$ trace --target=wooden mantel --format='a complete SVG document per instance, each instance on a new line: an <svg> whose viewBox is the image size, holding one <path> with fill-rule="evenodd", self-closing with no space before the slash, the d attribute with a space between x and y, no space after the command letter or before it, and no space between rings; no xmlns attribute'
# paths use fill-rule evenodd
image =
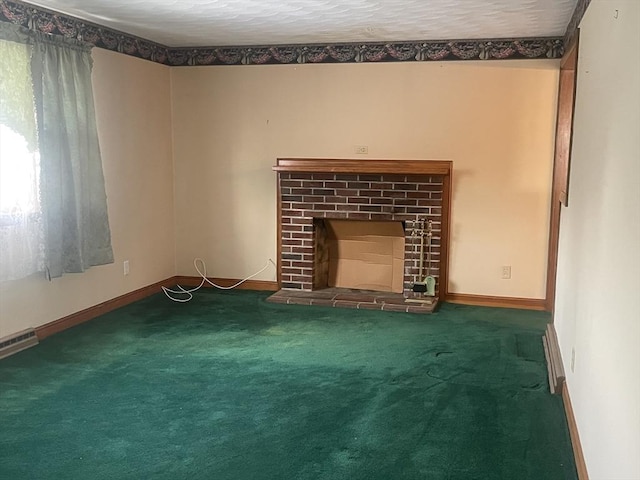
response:
<svg viewBox="0 0 640 480"><path fill-rule="evenodd" d="M452 162L443 160L385 160L363 159L328 159L306 158L278 158L273 170L279 172L339 173L366 173L436 175L451 175Z"/></svg>

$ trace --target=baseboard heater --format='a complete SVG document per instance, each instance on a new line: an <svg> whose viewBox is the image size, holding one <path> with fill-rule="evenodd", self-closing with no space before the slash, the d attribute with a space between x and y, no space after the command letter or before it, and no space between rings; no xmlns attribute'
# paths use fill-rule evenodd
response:
<svg viewBox="0 0 640 480"><path fill-rule="evenodd" d="M0 359L2 359L23 350L38 344L38 338L34 329L33 328L21 331L6 337L0 338Z"/></svg>
<svg viewBox="0 0 640 480"><path fill-rule="evenodd" d="M552 324L548 324L544 336L542 337L547 366L549 380L550 390L552 394L561 394L563 385L565 380L565 375L561 357L560 350L555 330Z"/></svg>

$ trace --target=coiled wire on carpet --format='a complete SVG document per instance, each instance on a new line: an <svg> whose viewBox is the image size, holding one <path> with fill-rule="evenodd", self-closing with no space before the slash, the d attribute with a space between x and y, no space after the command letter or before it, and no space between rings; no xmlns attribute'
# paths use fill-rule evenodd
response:
<svg viewBox="0 0 640 480"><path fill-rule="evenodd" d="M262 269L230 286L227 287L218 285L213 282L206 277L206 264L202 258L194 258L194 266L197 272L202 278L200 285L191 289L186 289L179 285L176 287L180 290L173 290L163 286L162 289L166 296L173 301L184 303L190 301L193 297L193 293L203 287L207 283L216 288L223 290L229 290L237 287L243 283L255 277L267 269L271 263L271 265L276 266L275 262L270 258ZM184 298L177 298L171 295L188 295ZM202 272L199 266L199 262L201 265L203 270Z"/></svg>

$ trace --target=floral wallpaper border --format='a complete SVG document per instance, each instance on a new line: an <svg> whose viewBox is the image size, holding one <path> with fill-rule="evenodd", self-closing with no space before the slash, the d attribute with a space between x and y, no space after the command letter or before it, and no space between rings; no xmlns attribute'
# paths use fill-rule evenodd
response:
<svg viewBox="0 0 640 480"><path fill-rule="evenodd" d="M310 45L186 48L173 48L168 51L170 65L253 65L276 64L338 63L468 60L487 60L529 58L561 58L563 51L563 40L559 38L546 38L542 39L515 39L452 41L435 41L413 42Z"/></svg>
<svg viewBox="0 0 640 480"><path fill-rule="evenodd" d="M485 60L561 58L564 50L564 41L562 37L470 40L358 43L262 46L200 47L171 48L145 39L29 4L11 0L0 0L0 21L18 24L32 30L69 37L84 41L101 48L149 60L158 63L173 66L212 65L241 65L386 62L464 60ZM580 2L588 4L589 0L578 0Z"/></svg>
<svg viewBox="0 0 640 480"><path fill-rule="evenodd" d="M6 0L0 0L0 21L18 24L31 30L77 39L105 49L149 60L163 64L167 64L168 50L166 46L112 29L36 6L16 1Z"/></svg>

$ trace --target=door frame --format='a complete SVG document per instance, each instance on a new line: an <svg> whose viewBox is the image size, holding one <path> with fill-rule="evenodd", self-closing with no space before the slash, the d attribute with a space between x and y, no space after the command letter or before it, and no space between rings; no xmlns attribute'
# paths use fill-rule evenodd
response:
<svg viewBox="0 0 640 480"><path fill-rule="evenodd" d="M551 200L547 272L545 303L545 309L553 313L555 302L560 222L562 206L568 206L569 198L569 179L575 102L579 39L579 29L577 29L566 48L560 64L554 160Z"/></svg>

